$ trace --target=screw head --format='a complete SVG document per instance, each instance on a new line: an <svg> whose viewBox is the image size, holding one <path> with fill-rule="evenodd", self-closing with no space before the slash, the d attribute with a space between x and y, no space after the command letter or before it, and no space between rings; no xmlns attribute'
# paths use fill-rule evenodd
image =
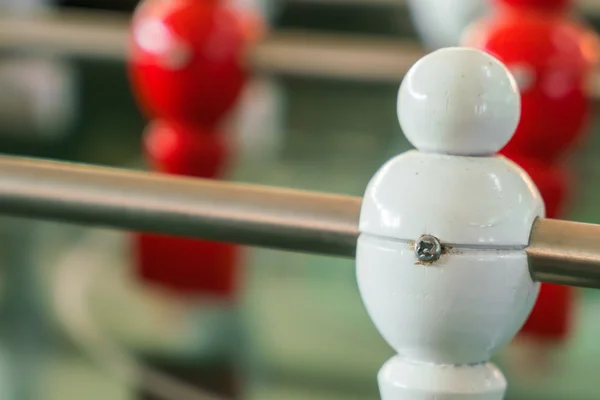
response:
<svg viewBox="0 0 600 400"><path fill-rule="evenodd" d="M436 237L429 235L423 235L416 241L415 246L415 254L418 260L425 263L431 263L437 261L441 257L442 253L442 246L440 242Z"/></svg>

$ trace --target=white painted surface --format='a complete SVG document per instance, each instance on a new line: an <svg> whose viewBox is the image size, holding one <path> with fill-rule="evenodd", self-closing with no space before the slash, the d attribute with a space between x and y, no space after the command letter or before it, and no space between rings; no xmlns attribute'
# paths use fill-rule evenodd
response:
<svg viewBox="0 0 600 400"><path fill-rule="evenodd" d="M496 153L508 142L516 130L520 117L520 97L516 81L506 67L495 58L475 49L459 48L448 48L433 52L419 60L409 71L402 82L398 95L398 116L402 130L411 143L421 151L461 155L486 155Z"/></svg>
<svg viewBox="0 0 600 400"><path fill-rule="evenodd" d="M419 151L410 151L394 158L383 166L369 183L363 200L356 260L358 286L366 309L381 335L399 353L380 370L379 388L383 400L409 400L502 399L505 389L504 379L500 371L485 363L515 336L531 311L540 286L531 280L525 250L535 217L544 215L543 201L529 177L516 165L504 158L490 156L502 148L514 133L520 116L520 100L515 80L504 64L480 51L461 48L446 48L424 57L410 69L400 88L398 98L398 118L407 138ZM415 255L414 242L424 234L436 236L445 248L440 258L429 264L420 263Z"/></svg>
<svg viewBox="0 0 600 400"><path fill-rule="evenodd" d="M533 221L544 213L544 205L540 195L530 178L515 164L503 157L460 157L410 151L391 159L374 175L365 192L359 226L361 232L406 241L418 239L422 234L431 234L447 244L466 246L522 247L527 246Z"/></svg>
<svg viewBox="0 0 600 400"><path fill-rule="evenodd" d="M382 400L468 400L472 399L483 400L502 400L506 389L506 382L501 372L493 365L489 363L456 367L438 367L430 364L416 363L405 360L399 357L394 357L385 364L378 375Z"/></svg>
<svg viewBox="0 0 600 400"><path fill-rule="evenodd" d="M363 301L371 318L382 336L399 354L410 360L439 364L464 364L484 362L510 341L525 321L535 301L539 285L530 279L525 251L520 250L507 251L489 250L452 249L433 265L415 264L415 254L409 243L383 239L363 234L359 239L356 263L358 284Z"/></svg>
<svg viewBox="0 0 600 400"><path fill-rule="evenodd" d="M489 0L406 0L407 5L411 13L416 29L427 47L433 50L445 47L450 47L459 45L463 31L471 22L487 13L491 5Z"/></svg>
<svg viewBox="0 0 600 400"><path fill-rule="evenodd" d="M76 121L78 111L77 78L74 70L68 62L50 57L17 57L0 60L0 122L0 130L8 133L32 136L37 140L51 141L60 139Z"/></svg>

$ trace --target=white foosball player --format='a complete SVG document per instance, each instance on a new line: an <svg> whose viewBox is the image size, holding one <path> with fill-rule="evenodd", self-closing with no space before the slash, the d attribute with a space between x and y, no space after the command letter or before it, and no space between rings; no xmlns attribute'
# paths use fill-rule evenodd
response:
<svg viewBox="0 0 600 400"><path fill-rule="evenodd" d="M417 31L427 47L433 50L445 47L458 46L463 36L463 31L476 19L486 14L490 7L490 0L408 0L407 4L411 14L413 22Z"/></svg>
<svg viewBox="0 0 600 400"><path fill-rule="evenodd" d="M16 135L18 139L30 142L51 143L64 138L76 121L78 109L77 89L78 81L73 67L70 62L46 56L33 56L19 53L4 54L0 58L0 129L0 136ZM16 18L20 18L29 14L52 9L54 1L45 0L0 0L0 13Z"/></svg>
<svg viewBox="0 0 600 400"><path fill-rule="evenodd" d="M268 164L280 151L283 144L282 135L286 105L286 96L280 83L274 78L255 74L247 83L239 101L231 126L234 140L240 147L239 156L239 163L249 161L255 164ZM238 12L246 15L246 19L251 21L255 17L255 25L259 26L256 40L262 40L273 24L281 14L283 4L282 0L228 0L230 6Z"/></svg>
<svg viewBox="0 0 600 400"><path fill-rule="evenodd" d="M381 400L499 400L504 397L506 383L502 373L488 361L501 348L510 342L525 321L534 304L539 288L530 275L525 250L535 218L544 216L543 201L531 180L518 166L504 157L495 155L512 137L520 118L520 98L514 78L501 62L481 51L462 48L446 48L429 54L415 64L405 77L398 94L398 117L404 134L417 149L392 158L373 177L365 193L360 220L360 235L357 251L357 278L363 302L377 329L398 354L383 366L378 376Z"/></svg>

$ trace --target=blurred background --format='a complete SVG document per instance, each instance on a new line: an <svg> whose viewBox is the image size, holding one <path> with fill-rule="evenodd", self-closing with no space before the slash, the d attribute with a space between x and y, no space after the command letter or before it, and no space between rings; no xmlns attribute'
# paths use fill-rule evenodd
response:
<svg viewBox="0 0 600 400"><path fill-rule="evenodd" d="M235 11L249 27L244 66L249 74L225 117L194 130L185 140L169 134L173 112L158 116L154 103L184 98L161 93L169 79L150 69L142 44L129 52L132 14L138 2L131 0L0 0L0 153L184 174L192 160L211 158L203 138L220 134L235 151L223 153L225 172L206 177L361 196L371 176L387 159L412 147L402 136L396 117L397 86L410 65L432 48L457 44L464 28L481 16L494 12L484 1L320 0L282 0L259 4L241 4ZM183 289L168 275L182 259L166 251L152 255L134 234L47 222L0 217L0 395L4 400L135 399L187 399L186 394L162 389L156 372L227 399L292 400L378 399L376 372L393 353L371 324L358 293L352 260L247 248L239 249L228 279L237 281L234 290ZM541 312L549 318L563 307L571 324L550 341L543 334L516 341L496 359L509 380L509 399L588 400L600 398L597 372L600 368L600 292L574 291L567 305L550 305ZM592 105L585 135L561 162L568 166L568 185L557 190L567 197L558 217L600 224L600 129L597 103L600 87L595 65L584 80ZM576 1L574 23L600 30L600 1ZM201 148L179 164L167 149L174 139ZM165 132L146 129L154 120L168 120ZM194 279L194 273L182 268L183 281ZM192 271L204 262L191 255ZM181 92L198 90L192 81ZM180 36L191 30L177 25ZM194 252L192 243L180 253ZM150 373L132 361L151 367ZM263 22L251 25L252 15ZM209 257L207 263L224 263ZM161 43L159 34L150 42Z"/></svg>

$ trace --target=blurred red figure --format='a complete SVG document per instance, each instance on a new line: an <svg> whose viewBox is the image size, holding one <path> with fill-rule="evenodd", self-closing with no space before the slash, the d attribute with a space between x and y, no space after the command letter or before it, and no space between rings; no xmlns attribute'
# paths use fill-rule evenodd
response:
<svg viewBox="0 0 600 400"><path fill-rule="evenodd" d="M597 44L595 35L574 21L566 18L562 12L551 13L513 7L499 8L497 14L476 24L467 34L467 44L486 51L503 61L514 74L517 79L522 98L522 114L520 124L514 137L502 152L508 156L516 155L534 158L547 163L557 162L581 138L589 113L590 100L586 92L590 73L596 61ZM523 0L517 3L523 4L528 3Z"/></svg>
<svg viewBox="0 0 600 400"><path fill-rule="evenodd" d="M530 8L534 10L541 11L561 11L565 10L569 8L573 0L497 0L497 3L502 4L513 7L520 8Z"/></svg>
<svg viewBox="0 0 600 400"><path fill-rule="evenodd" d="M157 283L165 290L184 296L192 296L203 295L210 298L217 298L231 302L235 302L239 275L236 267L239 263L239 248L229 243L219 243L182 238L149 234L136 234L134 238L135 257L134 261L138 267L138 277L147 282Z"/></svg>
<svg viewBox="0 0 600 400"><path fill-rule="evenodd" d="M264 37L268 31L269 28L267 23L258 10L241 10L238 14L245 38L247 44L254 45Z"/></svg>
<svg viewBox="0 0 600 400"><path fill-rule="evenodd" d="M235 104L246 80L244 64L245 35L238 16L228 7L219 0L147 0L137 9L132 22L132 42L130 68L131 81L139 102L149 116L171 121L184 122L192 126L211 127L219 123Z"/></svg>
<svg viewBox="0 0 600 400"><path fill-rule="evenodd" d="M240 19L224 2L217 0L146 0L136 10L132 22L131 41L130 78L138 103L152 121L144 136L144 150L149 165L155 171L168 174L223 180L234 152L219 127L235 106L246 80L244 61L246 38ZM240 249L234 245L141 233L134 236L134 259L139 277L145 281L184 296L205 296L231 300L235 299Z"/></svg>
<svg viewBox="0 0 600 400"><path fill-rule="evenodd" d="M498 0L495 14L474 24L465 34L465 44L488 52L504 62L515 76L522 96L522 111L521 120L514 137L502 151L504 155L514 160L530 175L538 187L545 202L548 217L554 218L562 216L570 192L569 181L562 169L561 161L582 138L590 110L590 101L587 91L588 80L597 60L597 40L595 35L565 13L572 1L564 0ZM543 284L534 311L520 333L548 342L562 342L568 337L575 292L569 287Z"/></svg>

